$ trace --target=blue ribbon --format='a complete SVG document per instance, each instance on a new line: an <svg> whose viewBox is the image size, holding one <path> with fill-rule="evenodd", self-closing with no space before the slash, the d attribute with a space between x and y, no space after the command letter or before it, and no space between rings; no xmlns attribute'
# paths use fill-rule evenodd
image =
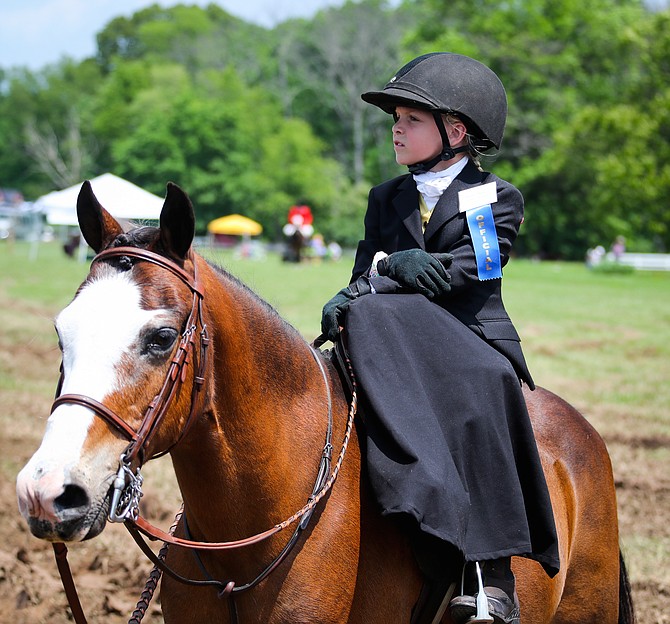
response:
<svg viewBox="0 0 670 624"><path fill-rule="evenodd" d="M480 281L502 278L502 271L500 253L494 219L491 205L487 204L478 208L467 210L466 215L477 263L478 275Z"/></svg>

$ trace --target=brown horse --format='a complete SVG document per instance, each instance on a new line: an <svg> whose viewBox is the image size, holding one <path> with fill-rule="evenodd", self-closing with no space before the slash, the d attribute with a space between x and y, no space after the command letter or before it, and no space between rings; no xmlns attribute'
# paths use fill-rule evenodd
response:
<svg viewBox="0 0 670 624"><path fill-rule="evenodd" d="M337 451L351 413L338 369L244 285L193 252L194 216L190 201L180 189L170 183L158 228L146 227L127 233L100 205L86 182L77 203L82 235L99 255L73 300L55 320L63 355L61 384L42 444L18 477L17 490L20 509L35 536L54 542L78 542L101 533L110 513L133 524L140 487L134 476L142 462L169 451L184 502L184 513L175 535L192 541L229 542L266 532L267 539L252 540L245 548L197 551L171 546L165 563L177 574L213 585L196 588L165 575L161 585L165 623L196 624L232 621L229 596L240 587L271 567L254 588L235 595L236 618L241 622L286 623L374 623L409 622L423 583L404 534L376 511L361 475L361 456L355 430L336 482L327 492L329 442L324 446L331 417ZM602 439L575 409L545 389L525 394L554 507L560 543L561 572L551 580L535 562L517 558L514 562L523 624L614 624L634 621L625 570L620 558L616 502L610 460ZM274 529L310 501L309 512L297 516L301 525L314 510L311 522L279 565L271 565L292 535Z"/></svg>

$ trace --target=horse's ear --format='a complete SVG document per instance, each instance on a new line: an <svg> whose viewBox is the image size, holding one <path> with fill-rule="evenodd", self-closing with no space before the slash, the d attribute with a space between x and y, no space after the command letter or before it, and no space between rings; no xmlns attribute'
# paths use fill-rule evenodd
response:
<svg viewBox="0 0 670 624"><path fill-rule="evenodd" d="M101 205L95 196L90 181L85 181L80 190L77 201L77 213L79 225L84 239L97 254L103 249L117 236L124 231L116 220Z"/></svg>
<svg viewBox="0 0 670 624"><path fill-rule="evenodd" d="M160 236L163 247L166 251L181 260L185 259L193 241L195 233L195 219L193 207L189 198L183 190L170 181L167 185L167 193L160 217Z"/></svg>

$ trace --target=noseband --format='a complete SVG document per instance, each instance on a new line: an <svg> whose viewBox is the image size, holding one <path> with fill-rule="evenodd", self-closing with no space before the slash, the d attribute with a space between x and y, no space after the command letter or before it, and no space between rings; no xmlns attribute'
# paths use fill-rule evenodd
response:
<svg viewBox="0 0 670 624"><path fill-rule="evenodd" d="M121 455L119 471L114 486L114 491L109 516L110 521L122 522L129 518L136 520L138 516L142 477L139 473L139 468L145 461L149 445L166 414L175 395L186 378L188 367L194 360L196 337L199 328L199 353L196 359L190 411L188 418L176 442L169 448L153 456L157 457L166 453L185 436L201 407L200 397L203 393L209 336L202 318L203 291L197 277L196 264L193 277L176 264L163 256L144 249L125 246L104 250L94 257L93 263L113 257L131 257L150 262L170 271L189 287L192 293L192 306L179 343L160 391L149 404L138 429L135 429L116 413L95 399L79 394L62 394L55 399L51 411L64 404L78 404L90 409L129 440L129 444ZM139 465L134 475L130 467L135 462ZM61 373L59 393L63 378Z"/></svg>

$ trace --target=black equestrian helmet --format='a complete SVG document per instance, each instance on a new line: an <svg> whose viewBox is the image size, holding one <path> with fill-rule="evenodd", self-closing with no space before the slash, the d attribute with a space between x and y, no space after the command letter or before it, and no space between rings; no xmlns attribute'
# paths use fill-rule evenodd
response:
<svg viewBox="0 0 670 624"><path fill-rule="evenodd" d="M404 65L391 79L381 91L372 91L361 94L363 100L380 108L389 114L393 114L397 105L455 114L463 120L479 149L486 150L494 147L499 149L503 138L507 113L507 101L505 89L497 75L485 65L469 57L453 53L439 52L421 56Z"/></svg>

